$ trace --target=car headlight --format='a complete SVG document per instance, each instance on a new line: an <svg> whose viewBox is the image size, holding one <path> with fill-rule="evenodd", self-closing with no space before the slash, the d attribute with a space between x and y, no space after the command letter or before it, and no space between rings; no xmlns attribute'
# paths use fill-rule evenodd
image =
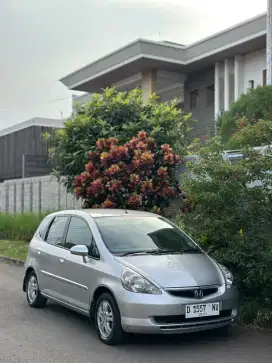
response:
<svg viewBox="0 0 272 363"><path fill-rule="evenodd" d="M145 278L138 273L129 268L125 268L122 273L121 277L121 281L124 288L129 291L137 293L149 294L153 294L158 295L162 293L159 288L158 288L153 284Z"/></svg>
<svg viewBox="0 0 272 363"><path fill-rule="evenodd" d="M230 288L232 287L233 283L233 276L231 272L224 266L220 264L219 265L219 266L221 269L224 275L226 282L227 287Z"/></svg>

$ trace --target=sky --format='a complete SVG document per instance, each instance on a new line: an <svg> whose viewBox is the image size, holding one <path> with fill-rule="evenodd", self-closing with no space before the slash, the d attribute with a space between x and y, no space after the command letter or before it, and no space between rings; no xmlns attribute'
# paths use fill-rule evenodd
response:
<svg viewBox="0 0 272 363"><path fill-rule="evenodd" d="M0 0L0 129L33 117L65 118L71 114L72 92L58 81L61 77L138 38L145 38L155 40L167 40L185 44L193 42L266 11L267 0L199 0L10 0Z"/></svg>

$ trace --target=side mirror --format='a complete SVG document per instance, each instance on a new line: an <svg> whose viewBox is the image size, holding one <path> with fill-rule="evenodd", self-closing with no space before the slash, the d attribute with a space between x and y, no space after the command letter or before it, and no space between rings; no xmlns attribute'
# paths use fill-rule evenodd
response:
<svg viewBox="0 0 272 363"><path fill-rule="evenodd" d="M84 245L75 245L70 249L70 253L73 255L79 256L83 257L83 261L86 263L88 262L86 258L87 258L89 253L88 248Z"/></svg>

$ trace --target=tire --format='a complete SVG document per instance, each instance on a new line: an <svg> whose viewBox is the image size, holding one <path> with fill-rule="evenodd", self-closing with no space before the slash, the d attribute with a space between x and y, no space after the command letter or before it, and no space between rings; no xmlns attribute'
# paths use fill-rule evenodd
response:
<svg viewBox="0 0 272 363"><path fill-rule="evenodd" d="M126 335L122 328L121 323L121 319L119 309L115 300L113 296L109 293L102 293L97 300L95 305L94 320L96 332L99 339L104 343L108 345L117 345L122 343L125 339Z"/></svg>
<svg viewBox="0 0 272 363"><path fill-rule="evenodd" d="M47 299L41 295L39 288L38 281L37 277L34 271L33 271L28 274L28 275L26 279L26 295L28 303L31 307L36 308L44 308L47 302Z"/></svg>

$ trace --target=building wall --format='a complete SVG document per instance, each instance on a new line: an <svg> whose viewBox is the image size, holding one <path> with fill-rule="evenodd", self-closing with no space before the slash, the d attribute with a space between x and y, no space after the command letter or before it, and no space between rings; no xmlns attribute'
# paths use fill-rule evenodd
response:
<svg viewBox="0 0 272 363"><path fill-rule="evenodd" d="M214 105L207 105L207 94L206 87L214 84L214 69L204 69L198 72L188 73L185 85L185 99L184 108L185 112L192 112L193 118L198 121L195 126L193 131L191 132L192 136L196 137L210 135L213 131L214 109ZM249 81L254 81L254 89L258 86L263 86L263 72L266 68L266 55L265 48L256 52L249 53L240 57L239 66L239 76L238 80L240 93L244 93L248 92L249 86ZM234 58L229 59L229 68L230 104L234 102ZM220 112L224 112L224 62L222 61L220 65ZM195 90L198 90L198 106L192 109L190 106L190 93Z"/></svg>
<svg viewBox="0 0 272 363"><path fill-rule="evenodd" d="M186 80L185 85L185 90L184 111L187 113L192 113L193 119L197 120L198 122L192 125L194 129L193 129L190 136L197 137L210 135L213 129L214 109L214 105L207 105L207 97L206 88L214 84L214 69L205 69L201 71L196 73L189 73ZM190 103L190 95L194 90L198 90L198 106L192 109Z"/></svg>
<svg viewBox="0 0 272 363"><path fill-rule="evenodd" d="M263 86L263 72L266 68L266 53L265 48L261 50L256 52L250 53L244 56L244 93L247 92L249 85L249 81L254 79L254 83L255 87L259 86Z"/></svg>
<svg viewBox="0 0 272 363"><path fill-rule="evenodd" d="M90 101L91 101L93 94L89 93L86 93L80 96L75 96L75 94L72 98L72 110L75 114L76 110L76 104L84 104L89 102Z"/></svg>
<svg viewBox="0 0 272 363"><path fill-rule="evenodd" d="M207 92L206 88L214 84L214 68L210 67L202 70L185 75L173 72L169 72L162 70L157 70L156 81L156 92L160 97L161 101L168 101L174 98L179 98L182 105L184 105L184 111L187 113L192 113L194 119L198 121L194 126L194 130L190 134L195 137L204 136L208 136L212 134L214 130L214 104L207 104ZM240 94L247 92L249 87L249 81L254 81L254 87L263 86L263 71L266 67L266 53L265 48L261 50L247 54L243 56L239 56L239 77L238 81L239 85L238 89ZM229 93L230 104L234 102L235 98L234 93L234 58L229 58L229 83L230 95ZM220 63L220 112L224 112L224 59ZM192 109L190 106L190 93L195 90L198 90L198 106ZM129 85L133 88L133 83ZM82 100L84 100L85 94ZM90 97L91 95L86 96Z"/></svg>
<svg viewBox="0 0 272 363"><path fill-rule="evenodd" d="M156 79L156 92L159 97L160 101L165 102L170 101L176 98L182 105L184 102L184 86L186 75L179 73L161 70L157 70Z"/></svg>
<svg viewBox="0 0 272 363"><path fill-rule="evenodd" d="M22 178L22 158L23 154L31 156L37 157L37 160L32 161L31 170L31 176L42 175L50 173L50 167L47 163L48 149L48 145L43 139L44 132L53 133L55 129L50 127L36 126L30 126L30 127L4 135L0 137L0 163L1 167L0 172L0 181L15 178Z"/></svg>

